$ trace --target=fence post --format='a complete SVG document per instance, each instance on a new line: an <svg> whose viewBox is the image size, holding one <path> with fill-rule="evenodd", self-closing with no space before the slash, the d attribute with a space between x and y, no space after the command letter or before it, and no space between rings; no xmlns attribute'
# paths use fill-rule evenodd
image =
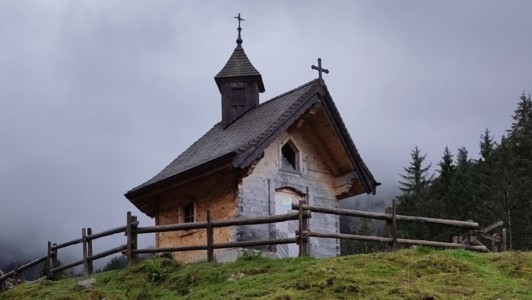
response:
<svg viewBox="0 0 532 300"><path fill-rule="evenodd" d="M82 236L83 256L83 260L84 272L84 276L88 276L90 274L89 270L88 253L87 241L86 228L82 228Z"/></svg>
<svg viewBox="0 0 532 300"><path fill-rule="evenodd" d="M132 261L132 241L131 222L131 218L132 216L130 211L127 212L126 231L127 243L127 247L126 251L127 259L128 266L131 266L133 262Z"/></svg>
<svg viewBox="0 0 532 300"><path fill-rule="evenodd" d="M467 245L472 245L473 230L472 232L472 230L468 230L467 233ZM472 223L472 220L465 220L467 221L471 221Z"/></svg>
<svg viewBox="0 0 532 300"><path fill-rule="evenodd" d="M49 281L51 278L51 274L50 270L52 269L52 244L49 240L48 243L47 253L46 268L46 276Z"/></svg>
<svg viewBox="0 0 532 300"><path fill-rule="evenodd" d="M506 228L503 228L502 230L501 247L501 252L505 252L507 249L507 235Z"/></svg>
<svg viewBox="0 0 532 300"><path fill-rule="evenodd" d="M127 214L127 224L126 229L127 243L127 247L126 252L127 250L127 256L128 266L132 265L135 259L136 255L133 254L132 251L137 249L137 234L133 232L135 228L136 230L137 224L133 224L137 222L137 217L132 215L130 211L128 211Z"/></svg>
<svg viewBox="0 0 532 300"><path fill-rule="evenodd" d="M385 208L385 214L387 214L391 215L391 219L386 221L387 236L392 239L391 243L387 243L391 252L392 251L396 250L397 244L397 233L396 212L396 207L395 200L393 200L392 203L392 207L389 207Z"/></svg>
<svg viewBox="0 0 532 300"><path fill-rule="evenodd" d="M134 231L136 230L138 226L137 221L137 216L132 215L131 218L131 239L132 239L131 243L131 247L132 251L135 250L137 250L138 246L138 234ZM132 262L135 262L137 258L137 255L133 253L131 253Z"/></svg>
<svg viewBox="0 0 532 300"><path fill-rule="evenodd" d="M87 228L87 256L91 257L93 255L92 242L92 237L91 239L92 232L92 228ZM93 269L93 260L89 260L88 264L89 266L89 274L92 274L94 270Z"/></svg>
<svg viewBox="0 0 532 300"><path fill-rule="evenodd" d="M392 231L391 220L392 219L384 221L386 222L386 234L388 238L392 238ZM385 214L391 214L391 207L386 207L384 211ZM390 243L388 243L388 249L392 250L391 249Z"/></svg>
<svg viewBox="0 0 532 300"><path fill-rule="evenodd" d="M207 230L206 228L207 234L207 259L210 263L214 261L214 257L213 244L214 243L213 232L212 220L211 211L207 209Z"/></svg>
<svg viewBox="0 0 532 300"><path fill-rule="evenodd" d="M50 271L54 268L57 267L58 262L57 255L57 249L55 249L56 243L51 243L49 240L48 243L47 264L48 268L47 269L47 279L49 280L53 280L53 273Z"/></svg>
<svg viewBox="0 0 532 300"><path fill-rule="evenodd" d="M56 248L57 244L58 243L52 243L52 268L54 268L58 267L59 263L58 262L58 249Z"/></svg>
<svg viewBox="0 0 532 300"><path fill-rule="evenodd" d="M19 276L20 276L18 268L19 267L19 263L17 261L13 261L12 263L13 273L13 284L14 286L18 285Z"/></svg>
<svg viewBox="0 0 532 300"><path fill-rule="evenodd" d="M499 252L500 251L501 239L500 235L497 233L495 233L491 236L495 239L493 240L491 240L491 251L495 253ZM499 241L494 241L497 240Z"/></svg>
<svg viewBox="0 0 532 300"><path fill-rule="evenodd" d="M0 293L5 291L6 287L6 283L5 283L7 279L3 279L5 280L1 280L0 283Z"/></svg>
<svg viewBox="0 0 532 300"><path fill-rule="evenodd" d="M308 229L307 223L305 219L304 220L303 209L303 205L306 201L300 200L298 209L299 213L299 228L298 237L299 253L299 257L307 256L308 254L308 237L305 237L305 233Z"/></svg>
<svg viewBox="0 0 532 300"><path fill-rule="evenodd" d="M396 205L395 200L396 199L392 200L392 219L391 223L392 231L392 251L395 251L397 248L397 231L396 212Z"/></svg>

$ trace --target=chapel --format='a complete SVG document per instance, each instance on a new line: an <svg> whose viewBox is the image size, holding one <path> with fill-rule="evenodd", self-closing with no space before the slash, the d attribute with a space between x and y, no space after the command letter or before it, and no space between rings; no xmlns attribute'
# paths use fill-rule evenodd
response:
<svg viewBox="0 0 532 300"><path fill-rule="evenodd" d="M206 211L211 210L213 220L244 218L281 214L291 211L291 203L297 203L302 200L311 205L337 207L342 199L366 193L374 193L379 184L363 161L337 109L322 77L322 72L327 72L320 64L312 67L318 71L319 77L266 101L260 101L260 94L265 91L265 85L261 75L248 58L242 46L240 13L237 18L239 22L236 46L229 59L214 79L220 93L221 119L207 132L152 178L128 191L125 195L128 200L144 213L155 220L156 225L206 221ZM238 226L214 229L214 243L238 241L294 237L298 222L289 221L276 224ZM188 245L204 245L206 240L206 230L192 230L181 232L165 232L156 234L156 247L172 247ZM340 254L339 242L328 239L311 238L309 242L309 253L316 257L336 256ZM309 228L329 232L339 232L339 217L331 215L313 214L309 222ZM258 247L281 257L297 256L297 244ZM205 258L205 251L174 252L176 259L187 261Z"/></svg>

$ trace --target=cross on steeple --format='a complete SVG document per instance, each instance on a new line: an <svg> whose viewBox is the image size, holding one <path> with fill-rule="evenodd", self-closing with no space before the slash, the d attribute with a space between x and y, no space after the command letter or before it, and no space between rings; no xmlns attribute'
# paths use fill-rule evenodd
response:
<svg viewBox="0 0 532 300"><path fill-rule="evenodd" d="M322 83L323 85L322 72L323 72L327 74L329 73L329 70L327 69L322 68L321 62L321 58L318 58L318 67L317 67L314 65L311 66L312 69L318 70L319 74L319 79L321 84Z"/></svg>
<svg viewBox="0 0 532 300"><path fill-rule="evenodd" d="M237 15L239 16L233 17L238 20L238 29L237 27L238 33L238 37L236 41L239 46L242 44L241 33L242 30L241 25L241 21L245 21L245 19L241 18L240 13Z"/></svg>

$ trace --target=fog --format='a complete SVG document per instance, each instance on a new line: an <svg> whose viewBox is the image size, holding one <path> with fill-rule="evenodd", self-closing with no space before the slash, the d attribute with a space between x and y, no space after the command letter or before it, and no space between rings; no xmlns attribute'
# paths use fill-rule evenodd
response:
<svg viewBox="0 0 532 300"><path fill-rule="evenodd" d="M137 214L142 225L152 225L153 221L137 210L122 194L152 177L221 119L220 96L213 78L226 62L235 46L237 22L233 17L240 13L245 20L242 24L243 46L252 63L262 75L266 90L260 99L264 101L314 79L318 74L309 67L321 56L324 67L331 71L323 78L363 159L381 185L375 198L390 201L403 166L408 164L412 148L417 145L434 167L446 145L454 152L463 145L476 158L480 134L488 127L497 139L510 127L512 113L521 93L531 91L532 41L530 37L532 1L460 1L304 1L280 2L218 1L21 1L0 1L0 150L0 267L14 259L29 259L45 254L47 241L62 242L80 237L82 227L92 227L94 232L124 225L127 211ZM124 243L123 236L97 246L108 248ZM153 244L153 237L144 236L141 241L143 247Z"/></svg>

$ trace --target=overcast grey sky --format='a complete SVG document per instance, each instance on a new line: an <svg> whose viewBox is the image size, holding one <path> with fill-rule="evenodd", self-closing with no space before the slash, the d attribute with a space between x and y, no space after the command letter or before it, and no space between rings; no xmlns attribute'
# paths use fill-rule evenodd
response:
<svg viewBox="0 0 532 300"><path fill-rule="evenodd" d="M353 139L366 163L385 188L395 187L398 175L409 162L411 149L417 144L434 166L447 144L453 152L462 145L477 157L479 135L488 127L498 139L511 124L511 116L521 93L532 91L532 1L137 1L39 1L1 0L0 5L0 260L11 255L10 249L33 246L43 255L47 240L60 242L80 236L80 228L91 226L97 231L124 224L127 210L138 214L143 225L153 224L122 197L125 192L155 175L221 118L219 93L213 78L224 65L235 47L237 22L232 18L240 12L243 18L243 46L249 58L262 75L267 92L261 95L261 102L314 79L317 75L310 67L319 56L330 71L325 80Z"/></svg>

